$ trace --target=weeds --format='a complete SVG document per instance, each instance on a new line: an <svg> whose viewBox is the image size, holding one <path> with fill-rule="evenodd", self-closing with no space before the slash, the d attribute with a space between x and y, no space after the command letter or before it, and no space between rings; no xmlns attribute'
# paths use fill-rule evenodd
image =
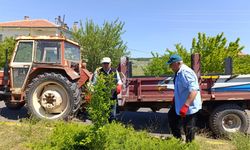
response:
<svg viewBox="0 0 250 150"><path fill-rule="evenodd" d="M33 142L30 147L30 148L39 150L43 149L44 150L49 150L53 149L57 150L62 149L75 149L73 150L81 149L85 149L84 143L80 142L83 140L81 139L86 139L90 130L90 126L81 124L68 122L68 123L60 121L55 123L54 128L52 134L48 136L45 140L37 142Z"/></svg>
<svg viewBox="0 0 250 150"><path fill-rule="evenodd" d="M39 149L48 150L53 149L57 150L62 149L72 149L76 150L81 149L105 149L110 150L116 149L129 150L133 149L144 150L164 149L187 150L195 150L199 149L199 145L195 143L185 144L178 140L174 138L167 139L163 139L150 136L146 131L137 132L131 127L126 127L119 123L113 123L104 125L94 132L92 131L94 126L90 125L85 125L77 123L66 123L60 122L62 123L56 123L55 127L51 135L46 139L41 142L34 142L29 148L35 149Z"/></svg>
<svg viewBox="0 0 250 150"><path fill-rule="evenodd" d="M136 131L130 126L126 126L119 123L115 123L107 124L94 131L93 130L93 125L87 125L82 123L76 122L52 121L45 121L41 120L34 125L29 123L30 121L26 120L21 123L5 122L0 122L1 131L0 132L0 141L1 139L0 149L26 150L27 149L51 150L68 149L113 149L147 149L145 150L152 149L163 150L167 149L182 150L194 150L198 149L207 150L232 150L236 149L242 150L246 150L250 149L249 143L250 139L249 135L240 134L235 134L231 136L231 141L216 139L209 139L201 136L197 136L193 143L186 144L171 137L164 138L151 136L145 131Z"/></svg>
<svg viewBox="0 0 250 150"><path fill-rule="evenodd" d="M245 134L241 133L236 133L231 135L230 134L230 138L235 146L236 146L237 150L249 150L250 148L250 135Z"/></svg>

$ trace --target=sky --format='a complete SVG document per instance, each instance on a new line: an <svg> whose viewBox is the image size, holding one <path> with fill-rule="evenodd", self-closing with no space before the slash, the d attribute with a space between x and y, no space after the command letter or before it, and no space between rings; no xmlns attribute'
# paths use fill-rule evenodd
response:
<svg viewBox="0 0 250 150"><path fill-rule="evenodd" d="M123 41L126 43L131 57L152 57L151 52L155 52L161 55L165 54L167 49L174 49L175 44L180 43L188 50L190 50L192 39L197 36L199 31L209 36L215 36L223 32L228 41L235 41L239 36L240 40L240 44L245 47L243 53L250 54L250 0L174 0L74 0L68 1L64 0L27 0L23 1L19 0L0 0L0 22L5 22L9 21L22 20L24 16L28 16L32 19L46 19L54 23L56 16L65 16L65 21L70 28L75 21L82 21L83 23L88 19L92 19L97 24L101 26L105 21L114 21L117 19L125 23L124 30L125 32L122 36Z"/></svg>

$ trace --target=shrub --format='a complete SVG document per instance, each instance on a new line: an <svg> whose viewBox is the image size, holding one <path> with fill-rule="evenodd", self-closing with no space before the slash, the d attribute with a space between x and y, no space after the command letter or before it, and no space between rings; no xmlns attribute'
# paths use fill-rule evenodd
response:
<svg viewBox="0 0 250 150"><path fill-rule="evenodd" d="M52 134L45 140L38 142L34 142L31 146L32 149L43 150L49 150L74 149L74 150L81 149L87 149L84 142L83 144L82 141L83 139L87 139L89 135L88 135L90 131L90 126L77 123L72 123L60 122L62 121L55 123Z"/></svg>
<svg viewBox="0 0 250 150"><path fill-rule="evenodd" d="M68 123L60 122L55 125L52 133L47 139L40 142L34 142L30 148L35 149L51 150L68 149L72 149L76 150L80 149L84 150L85 149L92 149L96 150L105 149L110 150L116 149L129 150L133 149L138 150L170 149L181 150L194 150L199 149L196 143L183 144L185 143L174 138L163 139L151 136L146 131L137 132L131 127L126 127L119 123L115 123L107 124L100 128L94 132L93 131L92 125L87 125L76 123Z"/></svg>
<svg viewBox="0 0 250 150"><path fill-rule="evenodd" d="M196 143L184 144L180 141L174 138L167 139L163 139L151 136L146 132L145 131L137 132L131 127L126 127L123 125L119 123L112 123L104 126L97 131L98 135L98 136L93 143L96 147L92 147L90 148L99 149L104 149L111 150L116 149L129 150L133 149L138 150L152 150L165 149L186 150L190 149L194 150L199 148Z"/></svg>
<svg viewBox="0 0 250 150"><path fill-rule="evenodd" d="M110 99L111 98L111 94L113 89L115 89L114 75L112 74L106 76L102 74L101 74L97 76L97 81L91 92L90 90L91 95L91 99L89 104L87 108L87 110L91 120L93 123L96 129L108 123L108 119L110 115L111 111L111 105L115 104L113 103L115 102Z"/></svg>

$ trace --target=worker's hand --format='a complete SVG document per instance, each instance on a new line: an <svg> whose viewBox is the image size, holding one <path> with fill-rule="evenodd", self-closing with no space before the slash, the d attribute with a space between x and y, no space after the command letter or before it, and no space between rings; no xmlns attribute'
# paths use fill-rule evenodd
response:
<svg viewBox="0 0 250 150"><path fill-rule="evenodd" d="M122 89L122 85L120 84L118 84L116 88L117 95L118 93L119 95Z"/></svg>
<svg viewBox="0 0 250 150"><path fill-rule="evenodd" d="M187 112L189 108L190 107L186 104L184 104L181 109L180 112L180 116L182 117L186 117Z"/></svg>

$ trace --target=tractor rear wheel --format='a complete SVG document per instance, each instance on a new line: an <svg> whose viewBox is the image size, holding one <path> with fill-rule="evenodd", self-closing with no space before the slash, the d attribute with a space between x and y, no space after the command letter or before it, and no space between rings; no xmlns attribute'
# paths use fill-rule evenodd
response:
<svg viewBox="0 0 250 150"><path fill-rule="evenodd" d="M27 90L26 91L26 101L28 110L31 115L37 118L54 120L52 119L69 119L73 117L75 115L78 110L80 106L80 92L78 88L77 84L67 79L67 78L60 74L54 73L45 73L40 75L39 75L35 78L32 81L28 86Z"/></svg>

